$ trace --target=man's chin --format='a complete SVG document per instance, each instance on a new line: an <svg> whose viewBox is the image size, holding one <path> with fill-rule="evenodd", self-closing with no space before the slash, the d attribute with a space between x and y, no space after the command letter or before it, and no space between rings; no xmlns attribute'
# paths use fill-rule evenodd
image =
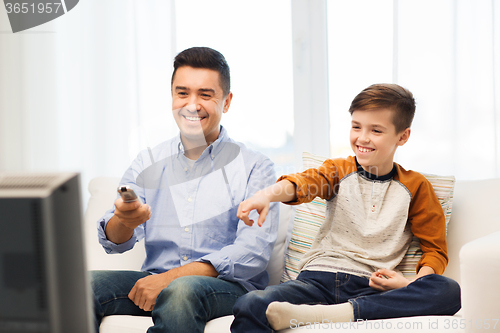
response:
<svg viewBox="0 0 500 333"><path fill-rule="evenodd" d="M202 130L192 131L187 130L183 129L180 129L183 140L187 140L193 143L198 143L206 145L206 141L205 136Z"/></svg>

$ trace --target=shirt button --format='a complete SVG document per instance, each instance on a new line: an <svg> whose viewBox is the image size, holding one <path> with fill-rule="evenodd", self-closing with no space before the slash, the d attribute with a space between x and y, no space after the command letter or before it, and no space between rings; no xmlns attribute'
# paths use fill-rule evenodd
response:
<svg viewBox="0 0 500 333"><path fill-rule="evenodd" d="M185 261L189 260L188 259L188 258L185 254L182 259Z"/></svg>
<svg viewBox="0 0 500 333"><path fill-rule="evenodd" d="M190 197L186 200L188 200L188 202L192 202L192 198Z"/></svg>
<svg viewBox="0 0 500 333"><path fill-rule="evenodd" d="M185 230L185 232L189 232L189 228L187 227L183 230Z"/></svg>
<svg viewBox="0 0 500 333"><path fill-rule="evenodd" d="M186 168L185 166L184 171L186 171L187 173L188 169L187 166Z"/></svg>

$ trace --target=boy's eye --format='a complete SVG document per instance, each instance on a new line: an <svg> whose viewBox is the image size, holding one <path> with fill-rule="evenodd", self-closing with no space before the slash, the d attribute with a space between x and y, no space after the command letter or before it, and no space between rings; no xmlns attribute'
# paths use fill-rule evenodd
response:
<svg viewBox="0 0 500 333"><path fill-rule="evenodd" d="M374 130L372 131L378 134L382 133L382 131L378 130Z"/></svg>

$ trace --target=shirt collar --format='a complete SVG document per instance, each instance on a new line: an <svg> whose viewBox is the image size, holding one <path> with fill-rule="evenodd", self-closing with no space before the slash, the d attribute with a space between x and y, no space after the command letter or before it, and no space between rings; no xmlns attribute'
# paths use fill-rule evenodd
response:
<svg viewBox="0 0 500 333"><path fill-rule="evenodd" d="M215 141L206 148L202 155L202 156L207 153L204 152L207 152L212 159L214 159L216 154L218 154L222 148L222 147L221 143L229 141L228 134L227 136L227 131L221 124L220 126L220 132L218 137L216 141ZM180 132L179 133L176 140L176 141L178 152L177 150L177 155L178 157L181 153L183 156L184 152L184 147L182 143Z"/></svg>
<svg viewBox="0 0 500 333"><path fill-rule="evenodd" d="M364 170L362 166L358 163L356 156L355 159L358 173L362 175L364 177L371 180L378 181L386 181L393 178L397 171L396 168L395 164L393 162L393 167L391 171L388 174L380 176L375 175L368 172Z"/></svg>

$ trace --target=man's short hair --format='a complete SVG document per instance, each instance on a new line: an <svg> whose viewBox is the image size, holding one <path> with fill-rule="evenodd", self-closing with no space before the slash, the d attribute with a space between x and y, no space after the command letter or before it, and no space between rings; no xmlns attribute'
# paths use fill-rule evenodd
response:
<svg viewBox="0 0 500 333"><path fill-rule="evenodd" d="M396 128L396 132L399 133L410 127L414 117L416 107L413 95L410 91L396 84L374 84L365 89L354 98L349 109L350 114L357 110L369 110L387 108L395 111L393 122Z"/></svg>
<svg viewBox="0 0 500 333"><path fill-rule="evenodd" d="M219 73L219 83L223 91L223 95L225 98L230 91L230 70L226 60L221 53L213 49L206 47L192 47L181 52L174 58L174 70L172 76L171 84L173 84L175 74L178 68L185 66L196 68L202 68L214 70Z"/></svg>

